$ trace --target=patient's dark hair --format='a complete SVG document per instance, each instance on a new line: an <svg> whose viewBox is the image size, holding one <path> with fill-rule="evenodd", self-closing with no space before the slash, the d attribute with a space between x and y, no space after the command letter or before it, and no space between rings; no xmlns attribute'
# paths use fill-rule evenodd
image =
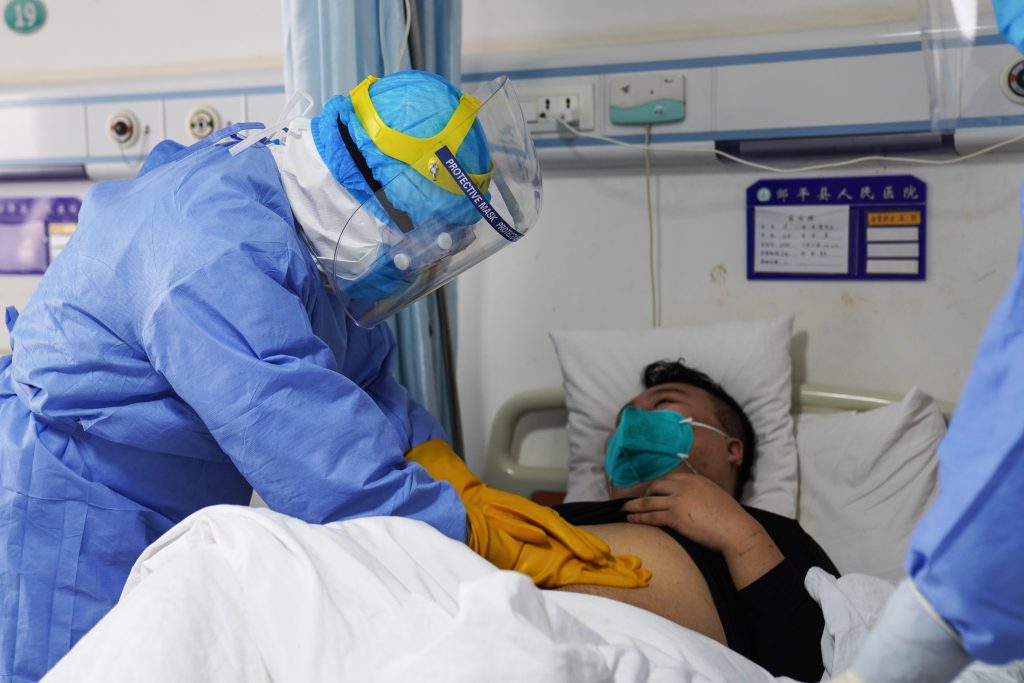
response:
<svg viewBox="0 0 1024 683"><path fill-rule="evenodd" d="M735 495L738 499L750 477L752 467L757 455L755 433L748 417L735 399L705 373L688 366L680 359L675 361L663 360L652 363L644 369L642 379L644 387L648 388L667 383L683 383L702 389L712 397L715 408L715 415L728 435L741 440L744 454L743 459L738 469Z"/></svg>

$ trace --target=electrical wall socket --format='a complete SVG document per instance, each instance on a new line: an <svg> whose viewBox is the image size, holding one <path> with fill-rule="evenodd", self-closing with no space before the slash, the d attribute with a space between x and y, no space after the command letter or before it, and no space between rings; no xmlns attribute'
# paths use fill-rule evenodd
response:
<svg viewBox="0 0 1024 683"><path fill-rule="evenodd" d="M167 137L185 145L191 145L206 134L244 120L244 95L233 96L210 96L199 99L185 98L165 100L165 125ZM213 130L204 129L204 123L209 123Z"/></svg>
<svg viewBox="0 0 1024 683"><path fill-rule="evenodd" d="M555 95L539 97L537 101L537 123L544 123L557 119L561 119L566 122L578 126L579 121L580 97L576 94Z"/></svg>
<svg viewBox="0 0 1024 683"><path fill-rule="evenodd" d="M686 115L685 98L685 80L683 75L678 73L638 74L620 77L609 82L609 117L612 123L618 125L638 125L664 123L684 120Z"/></svg>
<svg viewBox="0 0 1024 683"><path fill-rule="evenodd" d="M146 100L129 100L107 103L92 103L85 105L88 152L90 159L113 161L141 162L153 147L165 137L163 122L163 100L150 99Z"/></svg>
<svg viewBox="0 0 1024 683"><path fill-rule="evenodd" d="M557 122L560 119L580 130L594 130L594 84L587 82L571 83L540 86L525 84L519 89L519 98L530 133L555 133L570 134Z"/></svg>

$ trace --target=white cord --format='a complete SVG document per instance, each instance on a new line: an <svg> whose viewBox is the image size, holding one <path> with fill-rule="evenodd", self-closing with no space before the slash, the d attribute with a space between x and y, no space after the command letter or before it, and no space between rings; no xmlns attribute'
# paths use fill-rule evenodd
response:
<svg viewBox="0 0 1024 683"><path fill-rule="evenodd" d="M378 33L383 69L383 75L390 74L390 68L387 49L387 44L385 32L385 5L389 3L385 0L378 0Z"/></svg>
<svg viewBox="0 0 1024 683"><path fill-rule="evenodd" d="M651 128L651 124L646 124L645 129L645 142L644 146L646 193L649 234L649 260L651 284L652 327L656 328L660 326L659 313L660 304L659 291L660 274L656 255L656 238L654 226L651 186L651 148L649 143Z"/></svg>
<svg viewBox="0 0 1024 683"><path fill-rule="evenodd" d="M385 7L388 3L383 0L380 0L378 6L378 29L382 60L385 75L392 73L391 65L389 62L387 51L387 44L385 34L385 19L384 15ZM404 0L405 22L401 44L401 48L398 53L395 65L396 70L401 70L401 63L406 51L411 28L411 13L410 0Z"/></svg>
<svg viewBox="0 0 1024 683"><path fill-rule="evenodd" d="M122 144L118 143L120 155L123 161L126 165L139 164L143 163L148 153L146 150L146 142L150 133L150 126L146 123L142 128L138 141L140 145L140 149L138 156L135 160L131 160L125 155L126 146Z"/></svg>
<svg viewBox="0 0 1024 683"><path fill-rule="evenodd" d="M396 68L401 71L401 64L407 48L411 27L411 13L410 0L405 0L404 4L405 10L405 25L401 47L397 59Z"/></svg>
<svg viewBox="0 0 1024 683"><path fill-rule="evenodd" d="M783 168L750 161L717 149L695 149L675 146L670 144L659 145L659 149L694 154L714 154L752 168L779 173L803 173L811 171L843 167L873 161L900 162L938 166L945 166L963 162L1012 144L1024 139L1024 133L963 156L950 159L939 160L907 157L875 155L865 156L847 160L790 168ZM648 142L642 145L626 142L613 138L581 131L563 120L556 118L557 122L578 137L596 139L632 149L645 150L650 146Z"/></svg>

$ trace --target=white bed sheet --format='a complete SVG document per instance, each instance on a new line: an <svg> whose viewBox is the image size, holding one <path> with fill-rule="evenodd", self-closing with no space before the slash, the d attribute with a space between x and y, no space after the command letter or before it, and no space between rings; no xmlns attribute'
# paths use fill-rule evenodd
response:
<svg viewBox="0 0 1024 683"><path fill-rule="evenodd" d="M826 677L839 674L849 666L861 642L880 615L896 584L884 579L862 574L849 574L837 579L818 568L811 568L805 580L805 586L814 599L821 605L826 624L822 640L822 651ZM958 676L953 683L1018 683L1024 680L1024 660L1000 667L974 663Z"/></svg>
<svg viewBox="0 0 1024 683"><path fill-rule="evenodd" d="M48 682L216 680L220 682L407 681L752 681L775 681L766 671L715 642L643 610L593 596L537 590L525 576L496 569L462 544L447 539L423 523L399 518L369 518L324 526L312 525L263 509L221 506L194 514L148 548L132 571L120 603L43 679ZM857 598L824 581L821 585L848 622ZM832 652L849 651L856 629L837 629Z"/></svg>

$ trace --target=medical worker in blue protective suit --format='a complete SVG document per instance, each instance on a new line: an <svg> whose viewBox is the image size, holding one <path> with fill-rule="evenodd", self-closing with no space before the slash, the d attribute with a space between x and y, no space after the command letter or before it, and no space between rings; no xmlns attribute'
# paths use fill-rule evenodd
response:
<svg viewBox="0 0 1024 683"><path fill-rule="evenodd" d="M7 310L13 355L0 358L0 681L36 681L115 604L130 568L143 549L177 522L203 507L219 503L248 504L253 488L275 510L315 523L372 515L398 515L423 520L455 540L466 539L466 511L452 487L402 458L415 445L444 436L437 422L394 380L395 343L387 325L368 326L432 289L529 228L539 208L540 182L529 136L505 79L487 85L483 100L464 95L438 76L404 71L329 101L319 118L292 121L288 131L254 130L246 140L263 140L238 153L241 125L186 148L167 141L156 147L135 179L96 184L84 200L77 232L46 274L22 314ZM511 121L487 110L494 104L507 108ZM504 236L486 219L501 214ZM501 133L502 152L488 137Z"/></svg>
<svg viewBox="0 0 1024 683"><path fill-rule="evenodd" d="M908 577L897 589L848 671L837 679L851 683L937 683L951 681L974 659L997 665L1024 658L1024 247L1022 243L1013 280L994 312L980 342L970 374L948 430L939 447L939 490L937 498L918 524L911 540L907 561ZM1024 52L1024 0L995 0L994 5L1002 34Z"/></svg>

